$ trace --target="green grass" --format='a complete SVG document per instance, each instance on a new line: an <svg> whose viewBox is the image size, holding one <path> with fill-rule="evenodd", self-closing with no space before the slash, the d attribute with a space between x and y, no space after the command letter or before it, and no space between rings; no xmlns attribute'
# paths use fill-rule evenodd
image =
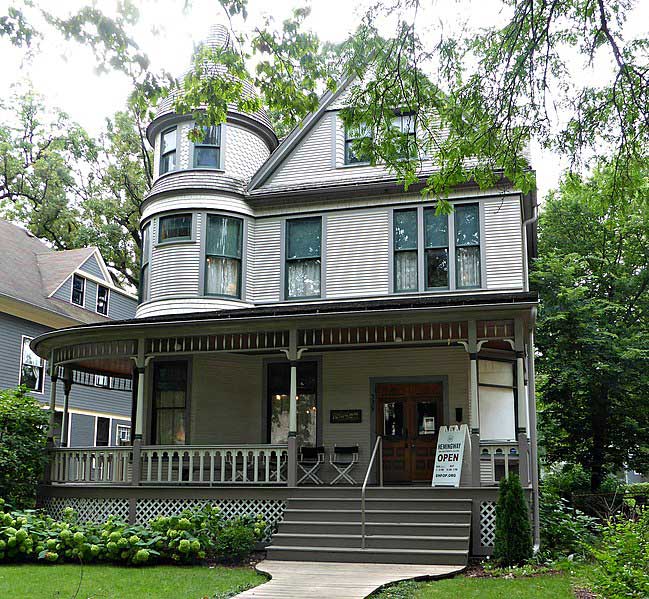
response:
<svg viewBox="0 0 649 599"><path fill-rule="evenodd" d="M215 598L228 597L264 582L266 579L249 568L159 566L143 568L131 568L103 565L78 566L74 565L0 565L0 596L15 599L73 599L181 599Z"/></svg>

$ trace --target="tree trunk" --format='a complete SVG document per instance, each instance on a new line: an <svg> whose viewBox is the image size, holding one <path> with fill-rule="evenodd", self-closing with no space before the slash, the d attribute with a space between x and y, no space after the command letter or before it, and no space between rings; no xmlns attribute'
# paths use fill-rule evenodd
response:
<svg viewBox="0 0 649 599"><path fill-rule="evenodd" d="M592 438L593 444L592 448L591 469L591 492L595 493L599 490L604 479L605 472L604 467L606 455L606 447L609 430L609 421L610 403L607 389L594 398L594 402L592 408Z"/></svg>

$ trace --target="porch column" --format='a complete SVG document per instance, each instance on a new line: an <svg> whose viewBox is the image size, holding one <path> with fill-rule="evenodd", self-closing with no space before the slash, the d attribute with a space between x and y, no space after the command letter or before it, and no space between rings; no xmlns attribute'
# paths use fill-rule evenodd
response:
<svg viewBox="0 0 649 599"><path fill-rule="evenodd" d="M535 551L540 545L539 497L538 449L537 444L536 400L535 391L534 341L534 332L533 328L535 319L535 312L533 317L530 322L530 330L528 338L528 404L529 408L530 456L530 470L532 482L533 522L533 534Z"/></svg>
<svg viewBox="0 0 649 599"><path fill-rule="evenodd" d="M68 435L68 419L69 397L72 387L73 382L72 379L72 372L69 368L65 368L64 371L63 381L64 385L64 396L63 411L61 431L61 436L60 447L67 447L68 445L67 439Z"/></svg>
<svg viewBox="0 0 649 599"><path fill-rule="evenodd" d="M131 484L136 486L140 484L141 472L141 450L143 434L144 412L145 386L145 376L147 360L145 356L145 340L139 338L137 348L137 356L134 357L136 378L135 415L134 431L132 442L133 451L131 477ZM135 502L132 500L129 511L129 521L133 522L135 518Z"/></svg>
<svg viewBox="0 0 649 599"><path fill-rule="evenodd" d="M471 465L471 476L472 486L480 486L480 432L478 382L478 353L476 321L471 319L468 324L468 342L464 349L469 353L470 363L469 381L470 395L470 417L469 424L471 432L471 450L472 454Z"/></svg>
<svg viewBox="0 0 649 599"><path fill-rule="evenodd" d="M297 346L297 330L291 329L289 333L289 347L288 356L290 363L289 420L288 445L288 464L287 483L289 487L296 486L297 478L297 361L298 357Z"/></svg>
<svg viewBox="0 0 649 599"><path fill-rule="evenodd" d="M54 441L55 414L56 404L56 395L57 391L58 371L53 360L53 353L51 353L49 358L50 370L50 379L51 383L50 390L50 396L49 409L50 411L49 418L47 442L49 447L54 447Z"/></svg>
<svg viewBox="0 0 649 599"><path fill-rule="evenodd" d="M515 321L515 335L516 369L517 409L518 423L516 432L526 434L528 426L528 408L526 399L525 384L525 360L524 321L518 317Z"/></svg>

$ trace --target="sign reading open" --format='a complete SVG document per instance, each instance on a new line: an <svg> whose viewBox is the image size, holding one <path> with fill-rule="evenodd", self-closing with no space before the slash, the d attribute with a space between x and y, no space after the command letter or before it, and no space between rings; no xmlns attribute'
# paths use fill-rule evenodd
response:
<svg viewBox="0 0 649 599"><path fill-rule="evenodd" d="M432 486L444 486L459 487L461 477L464 458L465 440L468 435L468 427L465 425L448 427L444 426L440 427L437 445L432 483Z"/></svg>

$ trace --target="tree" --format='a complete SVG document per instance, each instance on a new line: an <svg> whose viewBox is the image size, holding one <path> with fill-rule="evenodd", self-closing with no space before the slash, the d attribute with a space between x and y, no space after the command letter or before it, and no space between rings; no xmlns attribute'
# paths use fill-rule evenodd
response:
<svg viewBox="0 0 649 599"><path fill-rule="evenodd" d="M37 485L46 461L45 447L47 434L48 412L42 409L28 393L25 386L0 391L0 497L17 507L30 506L34 503Z"/></svg>
<svg viewBox="0 0 649 599"><path fill-rule="evenodd" d="M532 557L532 540L529 508L519 477L514 473L500 480L498 501L496 507L496 522L493 558L501 565L508 567L522 565Z"/></svg>
<svg viewBox="0 0 649 599"><path fill-rule="evenodd" d="M603 163L589 179L569 175L548 199L539 222L539 255L531 275L541 296L537 342L539 354L541 425L547 457L551 461L571 461L582 465L590 474L591 490L598 490L606 474L627 466L646 472L649 464L649 277L649 173L645 164L635 165L622 180L615 176L616 163Z"/></svg>

